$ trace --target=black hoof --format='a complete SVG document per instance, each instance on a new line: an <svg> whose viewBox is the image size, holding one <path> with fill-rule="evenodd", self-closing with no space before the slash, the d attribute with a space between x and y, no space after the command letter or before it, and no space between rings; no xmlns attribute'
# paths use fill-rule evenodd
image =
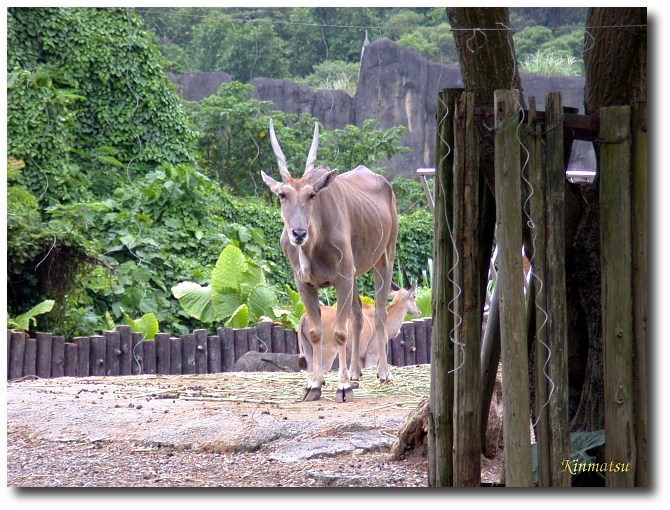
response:
<svg viewBox="0 0 670 510"><path fill-rule="evenodd" d="M379 377L379 374L378 376L378 382L381 384L389 383L390 382L390 378L389 377L383 378Z"/></svg>
<svg viewBox="0 0 670 510"><path fill-rule="evenodd" d="M321 388L313 388L307 387L303 389L301 400L306 401L316 401L320 399L321 393Z"/></svg>
<svg viewBox="0 0 670 510"><path fill-rule="evenodd" d="M354 380L352 380L351 382L350 380L351 388L359 388L359 382Z"/></svg>
<svg viewBox="0 0 670 510"><path fill-rule="evenodd" d="M353 402L355 400L353 391L351 387L345 389L339 388L336 393L335 397L335 401L339 403L349 402Z"/></svg>

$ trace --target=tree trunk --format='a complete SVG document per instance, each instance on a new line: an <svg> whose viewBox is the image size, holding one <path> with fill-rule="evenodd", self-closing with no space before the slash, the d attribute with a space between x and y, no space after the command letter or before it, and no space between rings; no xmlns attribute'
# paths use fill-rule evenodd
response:
<svg viewBox="0 0 670 510"><path fill-rule="evenodd" d="M602 323L600 289L600 214L598 200L598 179L591 185L583 185L580 191L584 205L584 213L580 218L567 262L569 286L573 291L572 311L569 315L569 330L588 339L588 352L585 363L583 357L579 362L584 367L583 384L579 404L571 422L571 430L595 430L604 428L602 337ZM646 84L647 80L646 59L647 34L646 29L646 8L589 8L584 45L585 81L585 114L597 114L602 107L625 105L638 101L646 101ZM599 165L599 143L593 143Z"/></svg>

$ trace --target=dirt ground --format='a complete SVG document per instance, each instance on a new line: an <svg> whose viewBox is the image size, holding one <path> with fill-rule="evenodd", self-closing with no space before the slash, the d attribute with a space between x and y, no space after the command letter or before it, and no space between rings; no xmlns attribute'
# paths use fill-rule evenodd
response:
<svg viewBox="0 0 670 510"><path fill-rule="evenodd" d="M345 487L427 487L427 459L424 445L395 462L386 457L399 429L421 396L410 390L388 395L362 389L354 402L341 404L332 401L333 386L325 387L320 402L298 402L302 382L286 381L287 389L268 388L268 376L256 381L253 374L230 373L206 375L66 378L10 382L7 387L7 482L10 487ZM498 482L501 459L489 460L482 456L482 482Z"/></svg>

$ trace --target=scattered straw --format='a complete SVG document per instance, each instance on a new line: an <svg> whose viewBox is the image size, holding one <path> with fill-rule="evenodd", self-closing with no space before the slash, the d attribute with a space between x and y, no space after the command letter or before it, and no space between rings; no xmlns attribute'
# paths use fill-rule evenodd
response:
<svg viewBox="0 0 670 510"><path fill-rule="evenodd" d="M302 372L226 372L226 373L197 376L168 376L163 379L168 385L159 389L149 390L145 387L121 387L120 392L136 398L142 397L208 401L231 401L253 403L291 403L300 401L301 394L309 378L309 374ZM391 367L391 380L381 384L377 380L375 367L364 369L359 382L359 387L354 389L355 399L372 399L384 397L401 397L397 402L385 403L367 412L387 407L414 408L421 399L429 395L430 381L430 365L418 365L404 367ZM331 371L326 374L322 399L333 400L337 382L337 372ZM178 384L170 385L172 377Z"/></svg>

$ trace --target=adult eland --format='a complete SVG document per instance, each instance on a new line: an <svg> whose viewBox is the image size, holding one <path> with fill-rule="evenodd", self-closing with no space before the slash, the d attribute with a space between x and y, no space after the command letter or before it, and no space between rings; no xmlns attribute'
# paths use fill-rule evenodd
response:
<svg viewBox="0 0 670 510"><path fill-rule="evenodd" d="M277 139L271 120L269 127L272 148L277 160L281 178L280 183L261 171L263 180L279 199L284 226L280 241L283 252L291 264L297 289L306 308L309 340L312 345L312 378L303 393L303 401L319 400L324 379L324 367L322 362L323 334L318 289L333 285L337 298L337 310L333 334L338 346L339 368L336 402L352 401L354 397L351 382L360 379L361 367L359 352L360 336L363 322L362 305L357 289L356 278L372 269L375 283L375 335L379 351L377 374L380 381L386 381L389 377L386 350L386 301L390 291L398 229L395 195L389 181L362 165L342 174L324 165L315 166L319 140L319 130L317 122L302 178L293 178ZM348 374L346 368L347 321L352 318L351 364Z"/></svg>

